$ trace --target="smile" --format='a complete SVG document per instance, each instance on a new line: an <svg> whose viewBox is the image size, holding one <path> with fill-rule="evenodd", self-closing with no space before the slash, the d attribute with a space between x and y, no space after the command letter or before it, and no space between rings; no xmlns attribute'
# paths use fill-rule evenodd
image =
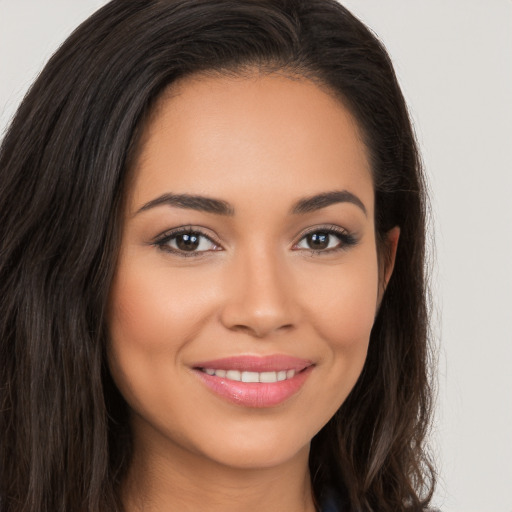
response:
<svg viewBox="0 0 512 512"><path fill-rule="evenodd" d="M297 372L294 369L277 371L256 372L250 371L228 370L216 370L212 368L204 368L200 370L211 376L215 376L228 379L229 380L248 383L274 383L293 378Z"/></svg>
<svg viewBox="0 0 512 512"><path fill-rule="evenodd" d="M236 405L254 408L264 408L277 406L285 402L298 392L303 386L314 368L314 364L310 361L289 356L282 355L264 356L238 356L199 363L192 368L202 383L215 395Z"/></svg>

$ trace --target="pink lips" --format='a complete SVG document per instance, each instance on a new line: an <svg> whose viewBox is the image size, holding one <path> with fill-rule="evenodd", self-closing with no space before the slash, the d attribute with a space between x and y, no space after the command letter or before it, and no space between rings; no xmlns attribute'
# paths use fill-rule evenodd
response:
<svg viewBox="0 0 512 512"><path fill-rule="evenodd" d="M271 407L280 404L299 391L313 369L313 365L311 361L284 355L273 355L264 357L254 356L239 356L200 362L194 365L194 371L204 384L217 395L239 405L258 408ZM223 375L229 371L241 372L251 372L254 377L254 372L268 376L275 372L282 377L286 372L288 376L285 380L279 380L275 382L245 382L234 380ZM221 376L205 374L205 369L214 370L220 370Z"/></svg>

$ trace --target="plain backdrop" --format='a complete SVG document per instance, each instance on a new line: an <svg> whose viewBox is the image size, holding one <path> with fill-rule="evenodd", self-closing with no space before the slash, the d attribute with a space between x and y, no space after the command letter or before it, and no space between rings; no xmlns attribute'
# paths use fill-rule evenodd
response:
<svg viewBox="0 0 512 512"><path fill-rule="evenodd" d="M435 504L445 512L512 512L512 212L512 0L347 0L342 3L374 30L389 50L413 118L431 187L434 268L432 278L434 297L434 328L439 349L438 412L434 426L433 439L439 464L440 484L435 496ZM101 0L0 0L0 135L4 130L27 89L50 55L77 25L105 2Z"/></svg>

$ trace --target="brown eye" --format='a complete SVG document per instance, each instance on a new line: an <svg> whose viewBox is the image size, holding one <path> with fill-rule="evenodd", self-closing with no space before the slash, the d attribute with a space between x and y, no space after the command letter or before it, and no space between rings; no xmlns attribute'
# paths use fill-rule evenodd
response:
<svg viewBox="0 0 512 512"><path fill-rule="evenodd" d="M185 234L180 234L175 237L175 242L176 246L179 250L186 251L195 251L199 247L200 243L200 235L193 233L189 233Z"/></svg>
<svg viewBox="0 0 512 512"><path fill-rule="evenodd" d="M198 231L184 231L172 232L164 236L156 242L156 245L163 250L181 255L199 255L205 252L220 250L220 247L207 236Z"/></svg>
<svg viewBox="0 0 512 512"><path fill-rule="evenodd" d="M314 230L304 234L294 248L295 249L305 250L322 253L323 252L327 253L338 250L347 249L357 244L356 237L340 227L332 226L331 228Z"/></svg>
<svg viewBox="0 0 512 512"><path fill-rule="evenodd" d="M326 232L317 232L306 235L306 242L309 248L314 250L318 250L327 249L329 245L332 235Z"/></svg>
<svg viewBox="0 0 512 512"><path fill-rule="evenodd" d="M308 233L304 236L297 245L297 248L302 249L308 249L314 251L322 251L336 248L343 245L340 235L327 231L316 231Z"/></svg>

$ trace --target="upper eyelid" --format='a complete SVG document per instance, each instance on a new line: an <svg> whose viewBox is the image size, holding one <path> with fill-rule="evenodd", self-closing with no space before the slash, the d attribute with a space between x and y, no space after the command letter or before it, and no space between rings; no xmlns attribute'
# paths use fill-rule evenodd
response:
<svg viewBox="0 0 512 512"><path fill-rule="evenodd" d="M296 240L299 241L303 238L309 234L317 232L324 231L335 234L346 235L352 234L349 230L340 226L333 224L326 224L324 225L317 225L307 228L303 230L297 235Z"/></svg>
<svg viewBox="0 0 512 512"><path fill-rule="evenodd" d="M300 250L305 250L315 254L326 254L348 249L352 246L356 245L360 242L360 238L358 234L354 232L335 224L328 225L319 225L303 230L291 247L296 247L304 238L310 234L321 232L326 232L330 235L334 235L340 240L340 244L338 247L322 249L304 248L300 248Z"/></svg>
<svg viewBox="0 0 512 512"><path fill-rule="evenodd" d="M221 249L224 249L224 244L220 243L219 237L211 235L205 228L192 225L187 225L185 226L181 226L167 230L156 236L151 243L156 244L162 243L167 240L184 233L196 233L206 238ZM353 234L347 229L338 225L332 224L321 224L319 225L311 226L300 231L300 233L295 236L292 246L296 246L303 238L313 233L323 231L336 235L340 235L353 236Z"/></svg>
<svg viewBox="0 0 512 512"><path fill-rule="evenodd" d="M173 254L177 257L183 258L194 257L198 258L205 257L224 248L220 243L216 241L215 237L206 234L203 229L195 227L184 226L176 228L172 228L158 235L150 244L169 254ZM214 247L212 249L187 251L171 246L171 241L181 234L186 234L188 233L194 233L208 240Z"/></svg>
<svg viewBox="0 0 512 512"><path fill-rule="evenodd" d="M221 244L217 237L210 234L206 232L204 228L193 226L180 226L182 227L172 228L163 232L158 235L153 239L152 243L157 243L160 241L171 238L178 235L186 233L196 233L208 239L213 243L217 245L221 246Z"/></svg>

